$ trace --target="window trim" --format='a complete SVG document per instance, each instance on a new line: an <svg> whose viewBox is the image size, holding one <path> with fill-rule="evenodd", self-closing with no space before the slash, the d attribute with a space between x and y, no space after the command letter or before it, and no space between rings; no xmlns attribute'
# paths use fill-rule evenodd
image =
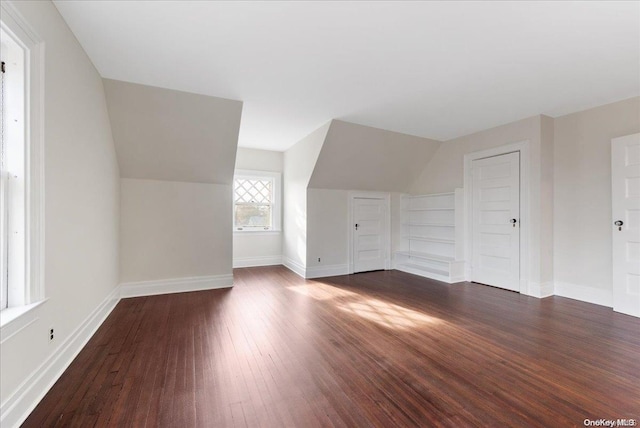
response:
<svg viewBox="0 0 640 428"><path fill-rule="evenodd" d="M26 274L27 267L26 258L27 215L26 208L27 143L26 136L26 55L27 51L19 39L2 25L0 29L3 59L6 69L3 75L3 145L4 165L6 169L2 171L2 202L3 206L2 219L3 266L2 275L3 296L1 310L27 305Z"/></svg>
<svg viewBox="0 0 640 428"><path fill-rule="evenodd" d="M282 205L281 178L281 173L270 171L249 170L235 169L232 187L232 229L234 233L241 234L276 234L281 232L281 209ZM236 179L264 179L269 177L273 182L273 187L272 218L272 225L270 229L257 228L247 229L238 229L235 224L235 183Z"/></svg>
<svg viewBox="0 0 640 428"><path fill-rule="evenodd" d="M24 49L24 105L25 187L25 231L24 235L25 263L24 294L16 301L9 300L9 308L25 307L24 311L20 310L12 311L17 315L4 314L0 319L0 326L4 326L26 313L39 302L44 300L45 235L44 230L44 200L45 196L44 169L44 74L45 46L44 42L16 9L12 2L7 1L0 4L2 15L0 26Z"/></svg>
<svg viewBox="0 0 640 428"><path fill-rule="evenodd" d="M0 166L0 257L3 257L0 261L0 285L1 289L0 304L0 311L5 309L8 304L8 277L7 273L8 269L8 234L7 230L8 224L7 220L8 216L8 209L7 205L8 193L8 173ZM6 103L4 91L5 81L5 73L2 69L2 92L1 107L2 111L0 119L3 134L0 138L4 139L5 118L6 110ZM0 142L2 146L0 150L0 157L4 156L4 141ZM0 48L4 52L6 48L4 43L0 43ZM2 61L3 69L6 62ZM0 162L5 162L2 158Z"/></svg>

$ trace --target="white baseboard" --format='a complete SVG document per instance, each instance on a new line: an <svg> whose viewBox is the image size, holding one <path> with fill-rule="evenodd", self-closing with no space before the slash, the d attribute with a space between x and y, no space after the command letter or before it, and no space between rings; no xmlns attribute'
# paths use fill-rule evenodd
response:
<svg viewBox="0 0 640 428"><path fill-rule="evenodd" d="M298 262L283 256L282 264L290 270L299 276L306 279L334 276L345 275L349 274L349 268L348 264L331 265L308 267L304 266Z"/></svg>
<svg viewBox="0 0 640 428"><path fill-rule="evenodd" d="M0 427L16 427L23 423L28 416L71 363L111 312L120 299L120 287L116 287L103 301L38 368L29 375L20 385L11 396L4 401L0 407Z"/></svg>
<svg viewBox="0 0 640 428"><path fill-rule="evenodd" d="M237 258L233 258L233 268L253 267L262 266L282 265L282 258L281 254L276 256L247 257Z"/></svg>
<svg viewBox="0 0 640 428"><path fill-rule="evenodd" d="M233 274L220 275L180 278L123 283L120 285L121 289L121 297L125 298L175 293L233 287Z"/></svg>
<svg viewBox="0 0 640 428"><path fill-rule="evenodd" d="M432 279L448 284L452 283L447 275L445 276L434 273L424 269L414 268L405 264L400 263L396 266L396 270L407 273L426 278Z"/></svg>
<svg viewBox="0 0 640 428"><path fill-rule="evenodd" d="M349 274L349 268L348 264L340 264L336 265L315 266L306 268L306 273L305 278L310 279L317 278L334 276L345 275Z"/></svg>
<svg viewBox="0 0 640 428"><path fill-rule="evenodd" d="M563 282L555 282L555 295L560 296L608 307L613 307L613 294L612 290L603 289Z"/></svg>
<svg viewBox="0 0 640 428"><path fill-rule="evenodd" d="M543 283L539 283L530 281L528 283L528 290L527 295L538 298L545 298L554 295L554 284L551 280Z"/></svg>
<svg viewBox="0 0 640 428"><path fill-rule="evenodd" d="M147 281L124 283L115 288L103 301L69 336L52 355L47 358L40 366L25 379L15 391L0 406L0 427L16 427L23 423L29 415L67 368L108 316L121 298L153 295L231 287L233 283L233 274L213 276L182 278L154 281Z"/></svg>
<svg viewBox="0 0 640 428"><path fill-rule="evenodd" d="M453 276L451 277L449 282L452 284L456 283L463 282L465 281L465 277L464 274L462 274L458 276Z"/></svg>
<svg viewBox="0 0 640 428"><path fill-rule="evenodd" d="M287 257L283 256L283 265L293 272L297 274L299 276L303 278L305 278L306 270L305 266L304 266L298 262L291 259Z"/></svg>

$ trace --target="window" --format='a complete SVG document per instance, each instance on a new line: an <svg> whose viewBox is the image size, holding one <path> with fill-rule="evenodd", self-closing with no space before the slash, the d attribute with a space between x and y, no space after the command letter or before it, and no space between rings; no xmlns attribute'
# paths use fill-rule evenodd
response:
<svg viewBox="0 0 640 428"><path fill-rule="evenodd" d="M271 172L236 170L234 181L234 204L233 208L234 230L239 232L258 231L280 231L280 174Z"/></svg>
<svg viewBox="0 0 640 428"><path fill-rule="evenodd" d="M2 67L0 126L0 277L1 291L0 295L1 325L16 319L42 301L43 295L42 284L44 239L43 226L44 189L43 174L42 105L42 68L44 44L10 5L3 2L0 6L2 13L0 23L0 56Z"/></svg>
<svg viewBox="0 0 640 428"><path fill-rule="evenodd" d="M0 309L24 304L25 233L25 134L24 105L25 101L24 78L24 51L15 39L1 28L0 35L2 69L1 108L0 172L1 176L0 185L0 256L2 293Z"/></svg>
<svg viewBox="0 0 640 428"><path fill-rule="evenodd" d="M5 164L5 89L5 55L7 50L4 43L0 46L1 64L1 80L0 103L0 288L0 310L7 307L8 285L8 268L7 235L8 235L6 222L7 216L7 186L8 176ZM4 33L1 38L4 39Z"/></svg>

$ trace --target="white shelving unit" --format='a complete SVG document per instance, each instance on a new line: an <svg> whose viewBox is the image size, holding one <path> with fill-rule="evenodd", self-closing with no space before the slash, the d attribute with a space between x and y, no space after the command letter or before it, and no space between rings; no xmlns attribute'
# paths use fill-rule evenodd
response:
<svg viewBox="0 0 640 428"><path fill-rule="evenodd" d="M455 189L456 192L413 196L406 195L402 197L402 236L400 248L394 253L395 269L449 283L464 281L463 238L463 189Z"/></svg>

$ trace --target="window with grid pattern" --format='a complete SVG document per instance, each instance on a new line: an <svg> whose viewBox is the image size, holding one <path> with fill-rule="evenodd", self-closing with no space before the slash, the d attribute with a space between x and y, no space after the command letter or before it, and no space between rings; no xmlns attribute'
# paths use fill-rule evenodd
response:
<svg viewBox="0 0 640 428"><path fill-rule="evenodd" d="M29 275L27 258L30 254L28 238L30 232L29 215L27 208L31 206L29 198L31 180L28 174L31 166L29 154L26 122L27 124L27 52L22 45L22 40L12 33L3 25L0 29L0 56L2 67L2 73L0 109L1 124L0 129L0 278L1 291L0 298L0 310L15 308L29 304Z"/></svg>
<svg viewBox="0 0 640 428"><path fill-rule="evenodd" d="M273 174L253 172L253 174L236 174L234 181L234 230L239 231L269 231L278 229L278 190L279 182L277 175Z"/></svg>

